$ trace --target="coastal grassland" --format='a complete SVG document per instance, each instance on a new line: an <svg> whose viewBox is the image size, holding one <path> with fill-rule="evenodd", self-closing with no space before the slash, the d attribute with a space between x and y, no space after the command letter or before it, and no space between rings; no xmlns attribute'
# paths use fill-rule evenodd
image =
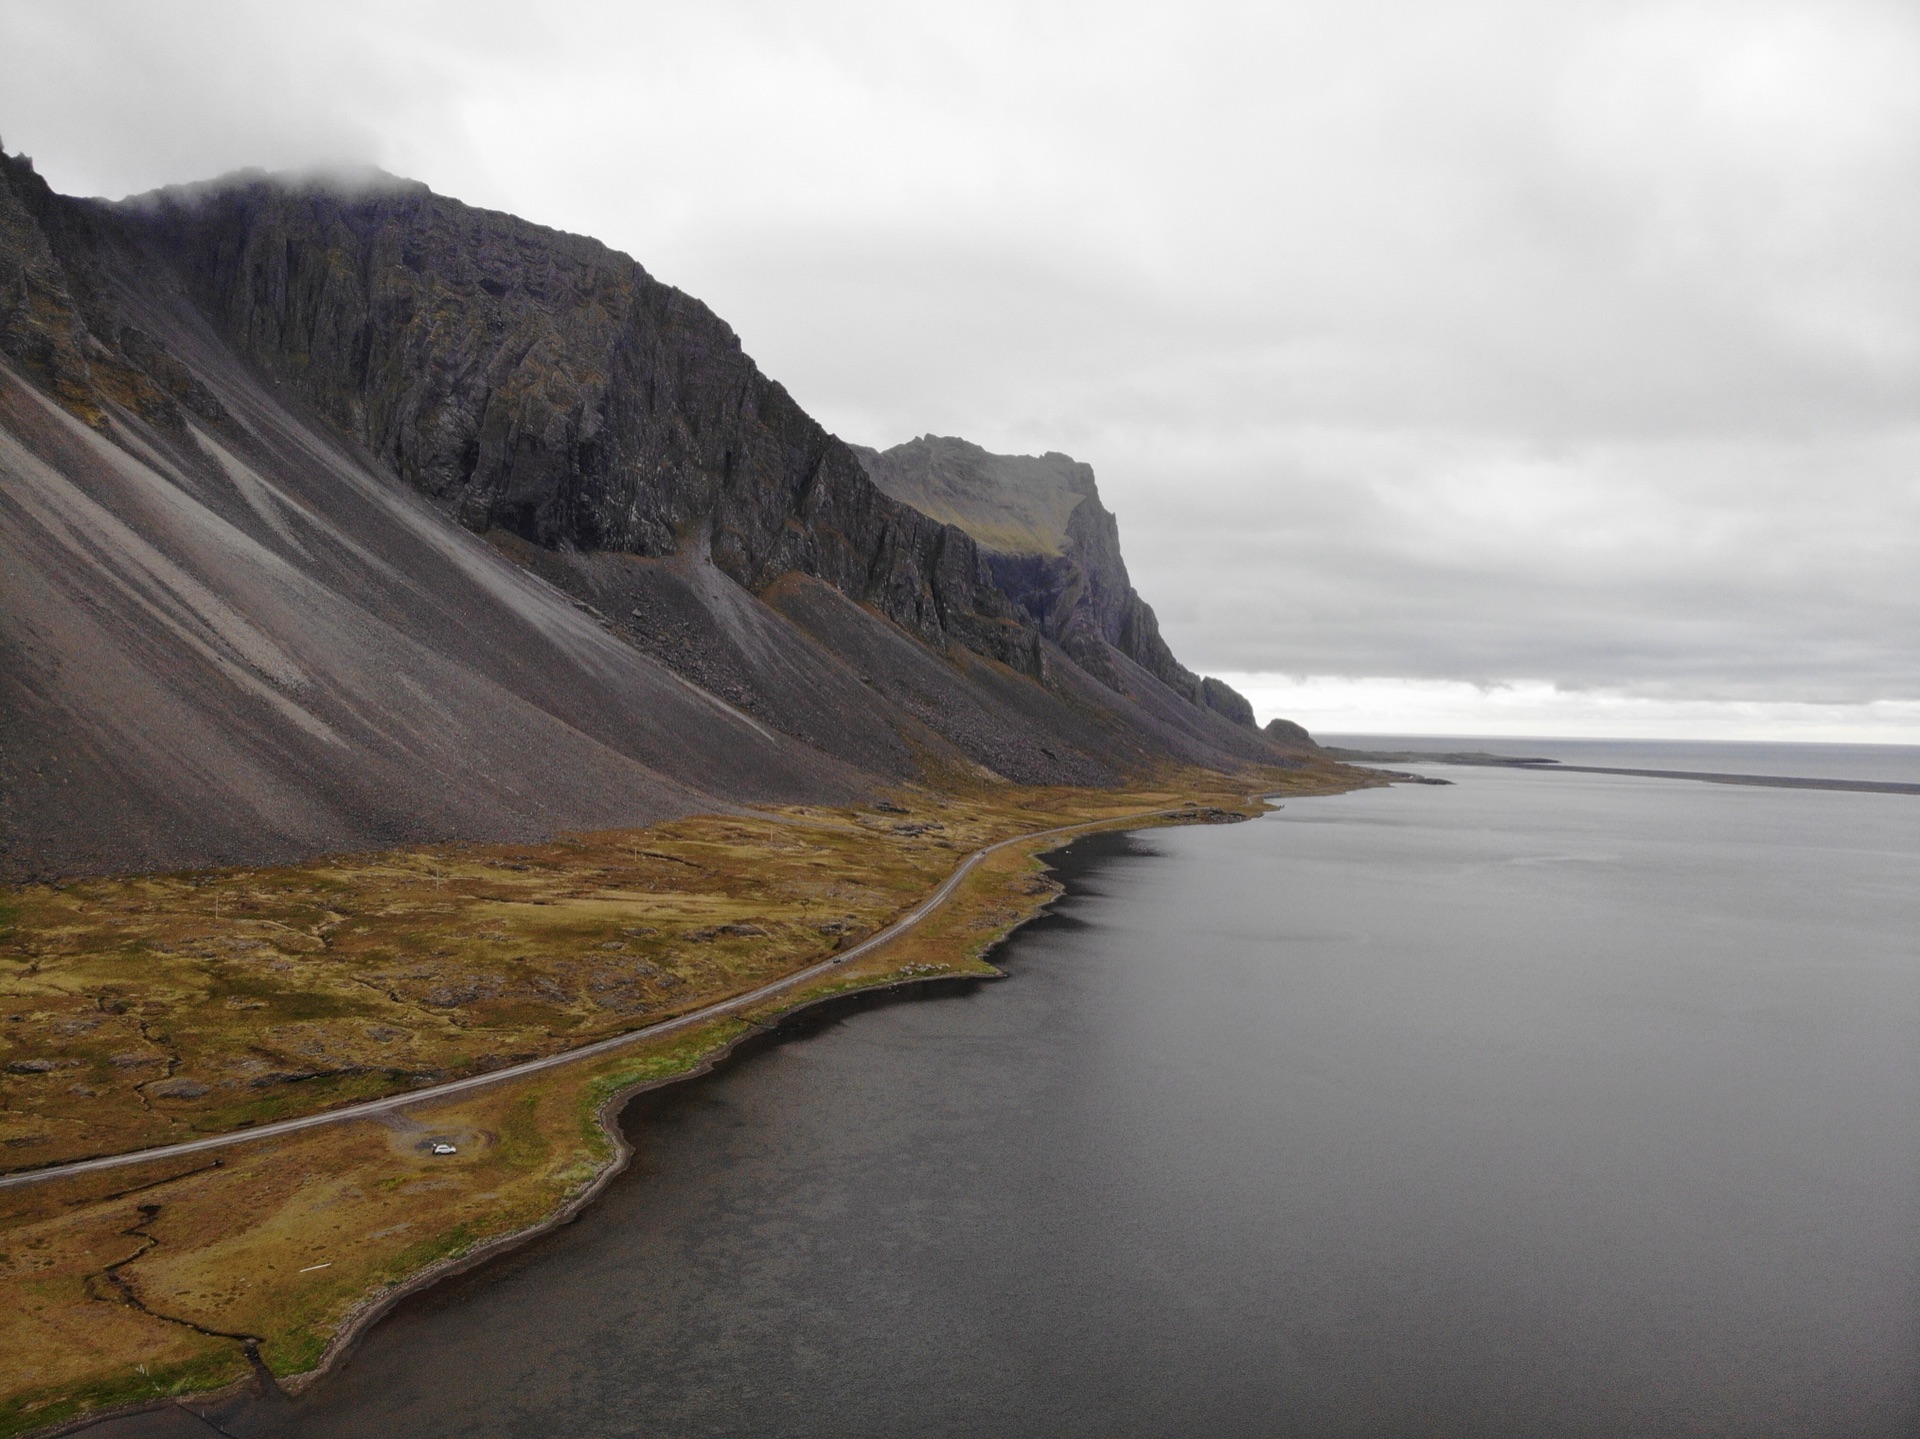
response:
<svg viewBox="0 0 1920 1439"><path fill-rule="evenodd" d="M0 1262L9 1301L0 1315L0 1435L26 1432L90 1411L223 1387L248 1377L257 1363L278 1377L310 1373L350 1322L419 1276L549 1220L592 1185L614 1156L613 1144L594 1116L608 1095L697 1068L751 1028L746 1022L722 1020L629 1053L385 1115L204 1156L0 1192ZM457 1146L453 1156L430 1152L440 1139Z"/></svg>
<svg viewBox="0 0 1920 1439"><path fill-rule="evenodd" d="M495 1068L668 1018L821 958L889 923L950 871L960 856L1018 824L984 806L923 800L916 810L701 817L642 831L569 836L545 845L444 845L279 868L78 881L16 891L14 921L0 937L0 1165L16 1169L220 1132Z"/></svg>
<svg viewBox="0 0 1920 1439"><path fill-rule="evenodd" d="M8 1167L140 1147L318 1109L560 1050L685 1012L803 967L900 916L985 843L1041 829L1174 808L1173 822L1253 814L1249 789L1321 792L1359 779L1331 768L1233 777L1184 773L1130 792L990 788L966 794L899 793L886 808L708 817L637 831L566 837L546 845L438 846L273 869L90 881L13 891L0 951L8 1137ZM548 1222L586 1198L620 1158L608 1118L628 1092L704 1068L746 1034L793 1008L856 987L995 973L986 951L1057 892L1036 854L1063 841L1050 837L996 850L923 923L882 947L756 1010L518 1080L258 1143L0 1191L0 1436L24 1433L84 1413L221 1387L263 1371L296 1382L400 1289Z"/></svg>

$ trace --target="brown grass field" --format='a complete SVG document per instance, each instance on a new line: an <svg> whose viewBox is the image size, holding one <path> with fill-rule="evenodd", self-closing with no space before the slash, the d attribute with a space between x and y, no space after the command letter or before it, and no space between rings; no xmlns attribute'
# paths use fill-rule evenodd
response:
<svg viewBox="0 0 1920 1439"><path fill-rule="evenodd" d="M76 881L0 892L0 1165L16 1171L217 1133L488 1070L650 1024L788 974L894 921L983 845L1015 834L1190 804L1214 819L1258 812L1247 791L1322 793L1379 780L1329 765L1232 777L1194 771L1130 792L988 788L963 795L902 791L893 810L802 810L700 817L643 830L567 836L542 845L449 844L282 867ZM0 1190L0 1436L24 1434L92 1412L253 1381L298 1385L399 1292L555 1219L588 1198L621 1158L609 1120L626 1093L703 1069L756 1025L836 991L995 971L983 955L1057 893L1036 854L1057 839L1003 849L974 870L948 903L909 933L758 1012L460 1095L205 1154ZM457 1155L431 1155L434 1140L454 1142Z"/></svg>

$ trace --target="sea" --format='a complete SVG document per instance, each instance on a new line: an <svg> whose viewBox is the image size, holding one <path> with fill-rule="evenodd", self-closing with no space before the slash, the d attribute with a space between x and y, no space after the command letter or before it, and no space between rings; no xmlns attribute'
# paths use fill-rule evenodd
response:
<svg viewBox="0 0 1920 1439"><path fill-rule="evenodd" d="M624 1116L636 1162L577 1222L404 1303L300 1400L249 1398L100 1425L99 1434L286 1436L1552 1436L1909 1436L1920 1432L1920 796L1753 787L1604 774L1398 765L1448 782L1291 800L1254 822L1083 838L1053 859L1068 895L998 952L1004 981L930 987L813 1012L714 1075L638 1100ZM1898 781L1920 779L1920 748L1367 738L1367 748L1481 749L1604 766Z"/></svg>
<svg viewBox="0 0 1920 1439"><path fill-rule="evenodd" d="M1443 753L1480 751L1509 757L1554 759L1561 764L1895 783L1920 783L1920 745L1805 743L1750 741L1739 742L1392 735L1322 736L1324 743L1342 748Z"/></svg>

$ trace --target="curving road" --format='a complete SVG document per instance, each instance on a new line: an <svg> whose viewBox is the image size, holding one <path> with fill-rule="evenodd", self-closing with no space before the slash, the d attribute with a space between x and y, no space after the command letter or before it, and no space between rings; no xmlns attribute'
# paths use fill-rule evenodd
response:
<svg viewBox="0 0 1920 1439"><path fill-rule="evenodd" d="M353 1120L527 1076L679 1031L755 1006L843 966L894 939L921 922L942 905L971 870L995 851L1033 840L1171 814L1192 806L1179 806L1093 820L1014 836L972 852L929 896L899 920L846 951L741 994L669 1019L576 1048L481 1074L326 1111L193 1140L61 1164L0 1176L0 1190L125 1166L194 1155L222 1148Z"/></svg>

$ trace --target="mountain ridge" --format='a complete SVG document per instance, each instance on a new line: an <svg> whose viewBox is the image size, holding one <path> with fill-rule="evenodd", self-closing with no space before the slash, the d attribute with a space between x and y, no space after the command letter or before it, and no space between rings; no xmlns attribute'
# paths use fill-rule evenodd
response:
<svg viewBox="0 0 1920 1439"><path fill-rule="evenodd" d="M941 771L1020 783L1110 784L1168 761L1224 767L1276 759L1265 739L1115 646L1057 625L1008 593L995 561L970 535L883 494L854 455L755 367L723 320L602 244L452 201L398 179L344 190L310 178L246 175L109 203L57 197L23 159L0 157L0 658L0 872L9 877L266 860L439 837L508 837L750 804L836 800Z"/></svg>
<svg viewBox="0 0 1920 1439"><path fill-rule="evenodd" d="M998 455L960 438L924 435L884 451L853 447L877 485L893 498L960 526L981 546L998 588L1013 602L1015 612L1060 645L1089 672L1118 690L1124 687L1105 651L1118 650L1192 703L1253 729L1251 705L1222 681L1197 675L1179 662L1161 635L1156 614L1132 585L1120 547L1117 518L1102 504L1092 467L1056 450L1037 456Z"/></svg>

